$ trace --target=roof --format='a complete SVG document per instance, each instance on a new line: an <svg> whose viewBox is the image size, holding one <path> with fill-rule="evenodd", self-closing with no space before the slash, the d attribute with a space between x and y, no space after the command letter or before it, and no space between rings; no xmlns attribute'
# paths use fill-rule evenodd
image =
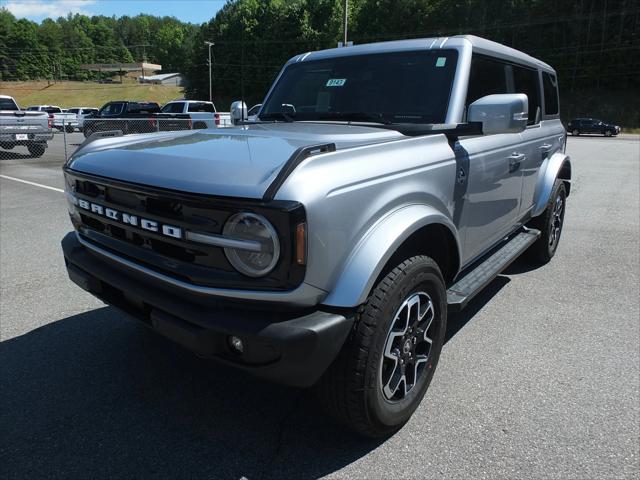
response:
<svg viewBox="0 0 640 480"><path fill-rule="evenodd" d="M168 102L167 103L167 104L170 103L178 102L183 103L202 103L213 104L213 102L202 100L195 100L179 99L175 99Z"/></svg>
<svg viewBox="0 0 640 480"><path fill-rule="evenodd" d="M183 75L180 73L165 73L167 74L162 74L147 76L143 76L137 77L140 79L150 81L160 81L177 76Z"/></svg>
<svg viewBox="0 0 640 480"><path fill-rule="evenodd" d="M292 57L290 63L336 57L380 53L384 52L455 48L461 49L470 48L475 52L501 58L512 62L532 65L545 70L554 71L551 66L523 52L490 40L471 35L460 35L451 37L441 37L401 40L366 44L310 52Z"/></svg>

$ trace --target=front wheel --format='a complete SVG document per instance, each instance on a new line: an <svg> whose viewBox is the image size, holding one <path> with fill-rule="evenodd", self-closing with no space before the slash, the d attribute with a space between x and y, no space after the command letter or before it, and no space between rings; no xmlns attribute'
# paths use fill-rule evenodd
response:
<svg viewBox="0 0 640 480"><path fill-rule="evenodd" d="M447 309L445 285L438 265L428 256L415 256L399 264L378 282L366 303L359 309L354 328L337 358L319 382L317 389L321 403L334 417L359 433L371 437L382 437L393 433L405 424L419 405L432 379L445 338Z"/></svg>
<svg viewBox="0 0 640 480"><path fill-rule="evenodd" d="M578 136L580 135L580 131L577 129L573 129L572 134L574 136Z"/></svg>
<svg viewBox="0 0 640 480"><path fill-rule="evenodd" d="M529 249L529 255L535 261L541 264L548 263L555 254L559 243L563 227L566 203L566 190L563 180L557 179L554 184L552 194L545 210L540 216L536 217L530 222L530 226L541 231L541 235Z"/></svg>
<svg viewBox="0 0 640 480"><path fill-rule="evenodd" d="M604 136L606 137L610 137L612 136L612 132L609 130L608 130L604 132Z"/></svg>

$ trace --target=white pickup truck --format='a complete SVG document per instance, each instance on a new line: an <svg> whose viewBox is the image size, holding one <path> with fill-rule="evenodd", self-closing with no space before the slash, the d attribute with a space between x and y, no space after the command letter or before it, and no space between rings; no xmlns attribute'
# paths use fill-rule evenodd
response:
<svg viewBox="0 0 640 480"><path fill-rule="evenodd" d="M77 121L77 129L81 132L83 131L85 118L93 116L97 114L99 110L98 108L90 107L75 107L68 109L68 112L76 115Z"/></svg>
<svg viewBox="0 0 640 480"><path fill-rule="evenodd" d="M17 146L26 146L31 156L38 157L43 155L47 146L47 141L53 139L52 126L52 120L46 112L28 112L20 109L17 103L12 97L4 95L0 95L0 149L6 150L10 150Z"/></svg>
<svg viewBox="0 0 640 480"><path fill-rule="evenodd" d="M53 121L53 127L59 131L66 130L67 133L71 133L77 128L78 124L77 114L69 112L63 112L60 107L51 105L35 105L27 108L28 111L37 111L46 112Z"/></svg>
<svg viewBox="0 0 640 480"><path fill-rule="evenodd" d="M218 112L212 102L205 101L185 100L173 100L162 107L162 113L183 114L188 114L192 121L193 125L193 129L203 129L207 128L212 129L232 126L229 112Z"/></svg>

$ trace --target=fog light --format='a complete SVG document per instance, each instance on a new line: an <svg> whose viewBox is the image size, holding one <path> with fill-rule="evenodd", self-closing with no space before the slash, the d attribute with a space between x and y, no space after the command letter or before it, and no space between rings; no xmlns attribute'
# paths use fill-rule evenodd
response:
<svg viewBox="0 0 640 480"><path fill-rule="evenodd" d="M243 353L244 347L243 343L241 339L235 336L229 336L228 339L228 343L230 347L233 352L239 354Z"/></svg>

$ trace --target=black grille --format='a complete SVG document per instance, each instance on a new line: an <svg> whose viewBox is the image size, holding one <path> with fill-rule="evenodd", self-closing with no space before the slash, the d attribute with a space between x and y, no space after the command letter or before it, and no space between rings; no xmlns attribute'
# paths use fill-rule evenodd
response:
<svg viewBox="0 0 640 480"><path fill-rule="evenodd" d="M189 194L140 186L89 176L65 168L65 176L68 188L79 198L125 213L178 227L185 231L221 234L225 222L232 215L240 211L251 211L267 217L279 234L282 251L278 265L268 276L258 279L246 277L236 271L229 263L222 248L200 244L182 239L172 238L119 222L90 211L79 209L78 230L85 239L113 252L155 270L198 285L220 287L271 290L288 290L300 285L304 276L304 268L294 263L292 251L295 226L304 220L304 210L298 203L277 201L265 202L241 200L210 196Z"/></svg>

